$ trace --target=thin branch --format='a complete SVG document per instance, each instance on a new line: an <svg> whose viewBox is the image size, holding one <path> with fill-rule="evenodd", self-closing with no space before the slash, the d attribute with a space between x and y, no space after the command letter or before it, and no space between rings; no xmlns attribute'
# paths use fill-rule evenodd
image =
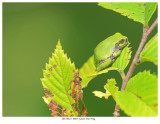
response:
<svg viewBox="0 0 160 124"><path fill-rule="evenodd" d="M119 117L120 115L120 110L119 105L116 104L114 114L113 112L114 117Z"/></svg>
<svg viewBox="0 0 160 124"><path fill-rule="evenodd" d="M149 31L144 32L143 35L141 42L137 51L132 62L128 72L124 80L123 79L123 83L122 86L121 91L125 90L125 88L127 84L127 83L130 78L135 67L140 54L144 45L146 41L148 36L154 28L158 23L158 19L156 19L154 23L152 25L148 30Z"/></svg>
<svg viewBox="0 0 160 124"><path fill-rule="evenodd" d="M150 28L148 30L146 29L144 30L142 38L138 49L136 52L136 53L130 67L125 78L124 78L121 90L123 92L125 90L127 83L131 76L135 67L140 54L143 48L148 36L158 23L158 18L157 18ZM116 104L115 110L113 114L114 114L114 117L117 117L121 115L119 113L120 109L119 111L119 106Z"/></svg>

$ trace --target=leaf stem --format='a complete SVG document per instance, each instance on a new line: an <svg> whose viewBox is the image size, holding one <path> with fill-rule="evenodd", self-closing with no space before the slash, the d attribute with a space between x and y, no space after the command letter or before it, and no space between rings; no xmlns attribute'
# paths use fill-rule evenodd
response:
<svg viewBox="0 0 160 124"><path fill-rule="evenodd" d="M120 74L123 81L125 77L125 73L119 69L118 71Z"/></svg>
<svg viewBox="0 0 160 124"><path fill-rule="evenodd" d="M125 90L127 83L129 80L134 70L138 59L144 45L146 41L148 36L151 32L156 26L158 23L158 18L157 18L154 23L153 23L149 29L145 28L143 32L142 38L140 43L139 46L138 50L137 50L133 60L128 71L126 76L123 81L123 83L121 89L122 92ZM120 116L119 112L120 110L119 105L116 104L115 110L113 114L115 116L113 117L117 117Z"/></svg>

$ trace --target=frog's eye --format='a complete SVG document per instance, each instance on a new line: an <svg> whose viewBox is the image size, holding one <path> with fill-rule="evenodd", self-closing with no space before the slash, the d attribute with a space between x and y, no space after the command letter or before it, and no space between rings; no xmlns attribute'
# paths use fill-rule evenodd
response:
<svg viewBox="0 0 160 124"><path fill-rule="evenodd" d="M122 39L118 42L120 43L124 43L124 39Z"/></svg>
<svg viewBox="0 0 160 124"><path fill-rule="evenodd" d="M119 43L116 43L115 46L115 48L118 48L119 47Z"/></svg>
<svg viewBox="0 0 160 124"><path fill-rule="evenodd" d="M126 44L128 41L128 39L122 39L118 42L121 44Z"/></svg>
<svg viewBox="0 0 160 124"><path fill-rule="evenodd" d="M124 48L122 47L126 46L127 42L128 44L128 39L122 39L120 40L118 46L119 44L119 48Z"/></svg>

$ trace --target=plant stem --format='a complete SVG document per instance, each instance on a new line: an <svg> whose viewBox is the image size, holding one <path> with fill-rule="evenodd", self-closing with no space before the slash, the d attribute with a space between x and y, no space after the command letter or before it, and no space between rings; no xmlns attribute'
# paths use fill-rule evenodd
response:
<svg viewBox="0 0 160 124"><path fill-rule="evenodd" d="M121 89L122 92L125 90L127 83L129 80L135 68L137 61L142 50L142 48L143 48L148 36L158 23L158 19L155 20L155 21L147 31L147 28L144 29L142 37L138 50L137 50L133 60L129 69L126 76L123 81ZM115 110L113 114L115 116L113 117L117 117L120 116L119 112L120 110L119 105L116 104Z"/></svg>
<svg viewBox="0 0 160 124"><path fill-rule="evenodd" d="M125 90L125 88L127 84L127 83L130 78L135 67L140 54L144 45L146 41L148 36L154 28L158 23L158 19L155 20L155 21L149 29L144 31L143 34L142 39L140 43L139 47L135 55L130 67L128 72L124 80L123 79L123 83L122 86L121 91Z"/></svg>
<svg viewBox="0 0 160 124"><path fill-rule="evenodd" d="M120 110L119 105L116 104L115 108L114 113L113 112L114 117L119 117L120 115Z"/></svg>

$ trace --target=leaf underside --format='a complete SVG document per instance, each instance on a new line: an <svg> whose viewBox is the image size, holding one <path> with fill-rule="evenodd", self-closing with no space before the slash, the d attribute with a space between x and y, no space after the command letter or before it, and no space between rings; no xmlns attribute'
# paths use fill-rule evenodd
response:
<svg viewBox="0 0 160 124"><path fill-rule="evenodd" d="M143 62L147 61L152 62L156 65L158 65L158 34L155 35L155 36L151 38L147 44L145 46L143 50L140 55L141 62Z"/></svg>
<svg viewBox="0 0 160 124"><path fill-rule="evenodd" d="M149 21L154 13L157 7L157 3L155 2L146 2L145 15L145 27L147 27L149 22Z"/></svg>
<svg viewBox="0 0 160 124"><path fill-rule="evenodd" d="M145 20L144 16L145 10L145 5L144 1L143 3L137 2L139 3L133 3L135 2L131 3L123 2L124 3L117 2L111 3L113 2L101 2L97 5L104 7L104 8L112 10L119 13L124 16L126 16L130 19L134 19L133 20L141 23L143 24L145 23L144 19Z"/></svg>
<svg viewBox="0 0 160 124"><path fill-rule="evenodd" d="M134 19L133 20L141 23L147 27L148 25L148 23L151 18L157 7L157 3L155 2L131 2L133 3L127 2L100 2L98 5L103 7L104 8L112 10L119 13L124 16L126 16L130 19Z"/></svg>

